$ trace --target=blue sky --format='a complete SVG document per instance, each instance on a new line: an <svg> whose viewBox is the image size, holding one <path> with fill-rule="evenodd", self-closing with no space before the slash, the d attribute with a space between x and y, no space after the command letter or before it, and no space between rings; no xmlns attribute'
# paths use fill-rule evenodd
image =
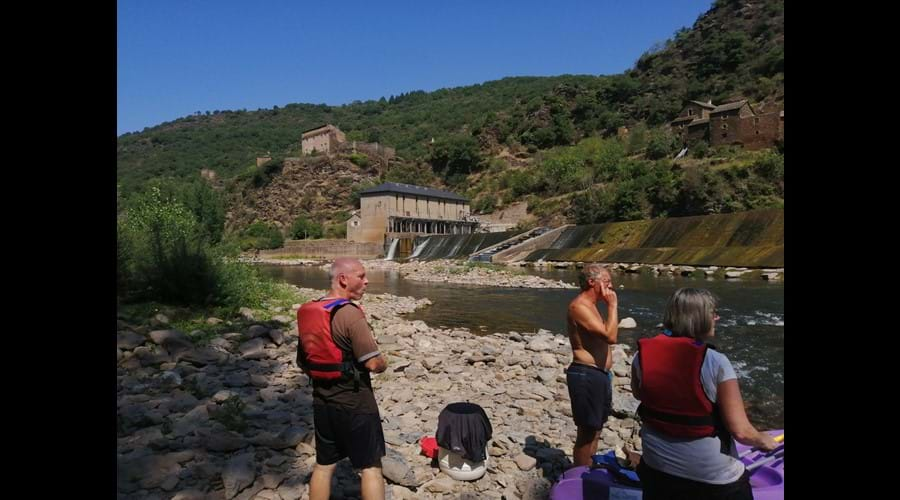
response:
<svg viewBox="0 0 900 500"><path fill-rule="evenodd" d="M135 131L199 111L270 108L296 102L338 105L408 92L469 85L511 76L548 76L564 74L615 74L630 68L641 54L654 44L671 37L678 28L692 26L698 16L710 8L712 0L622 0L414 1L200 0L118 0L117 21L117 134Z"/></svg>

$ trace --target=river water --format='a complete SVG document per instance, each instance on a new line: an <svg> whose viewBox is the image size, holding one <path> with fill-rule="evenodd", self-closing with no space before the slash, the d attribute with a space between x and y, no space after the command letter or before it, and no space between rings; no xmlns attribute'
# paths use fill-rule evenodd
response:
<svg viewBox="0 0 900 500"><path fill-rule="evenodd" d="M619 342L635 348L637 339L658 334L666 299L678 288L687 286L707 288L719 297L719 316L714 343L733 362L751 421L762 428L784 428L784 282L769 282L762 280L726 280L675 276L614 273L613 278L619 299L619 318L633 317L638 328L619 330ZM402 278L396 270L367 270L368 293L387 293L400 296L427 297L434 304L404 317L412 320L419 319L434 327L466 327L476 333L549 330L555 334L565 335L566 306L577 293L576 289L543 289L501 288L412 281ZM329 288L327 272L317 267L303 266L267 266L259 266L265 274L298 286L323 290ZM576 284L576 269L546 270L522 268L521 272ZM605 316L605 305L601 305L601 311Z"/></svg>

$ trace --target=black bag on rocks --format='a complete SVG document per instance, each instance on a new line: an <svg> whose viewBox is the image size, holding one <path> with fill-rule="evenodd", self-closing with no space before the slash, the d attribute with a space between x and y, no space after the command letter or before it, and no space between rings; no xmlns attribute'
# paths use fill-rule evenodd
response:
<svg viewBox="0 0 900 500"><path fill-rule="evenodd" d="M467 402L458 402L447 405L439 415L436 439L439 446L462 456L463 459L475 462L486 460L486 444L492 437L492 427L483 408L476 404Z"/></svg>

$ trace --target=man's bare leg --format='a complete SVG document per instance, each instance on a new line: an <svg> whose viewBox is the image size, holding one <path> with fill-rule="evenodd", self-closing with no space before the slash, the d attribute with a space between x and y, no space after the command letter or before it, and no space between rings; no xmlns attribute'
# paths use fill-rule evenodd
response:
<svg viewBox="0 0 900 500"><path fill-rule="evenodd" d="M384 494L385 484L382 473L382 469L379 462L379 465L366 468L361 470L361 495L363 500L384 500L385 496ZM311 496L309 500L313 500Z"/></svg>
<svg viewBox="0 0 900 500"><path fill-rule="evenodd" d="M581 427L577 427L577 434L575 444L573 451L574 466L589 466L592 462L592 457L596 452L598 440L600 435L600 431Z"/></svg>
<svg viewBox="0 0 900 500"><path fill-rule="evenodd" d="M325 465L315 464L310 481L309 500L328 500L330 496L330 489L332 476L337 464Z"/></svg>

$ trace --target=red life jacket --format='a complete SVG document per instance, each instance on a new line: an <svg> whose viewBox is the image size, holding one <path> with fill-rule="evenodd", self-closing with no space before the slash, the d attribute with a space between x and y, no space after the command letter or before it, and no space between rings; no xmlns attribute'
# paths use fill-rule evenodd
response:
<svg viewBox="0 0 900 500"><path fill-rule="evenodd" d="M701 381L701 368L707 352L708 345L688 337L672 337L661 334L649 339L639 339L639 359L641 374L640 389L641 403L637 411L643 421L662 433L675 437L696 438L721 435L722 428L716 406L705 394Z"/></svg>
<svg viewBox="0 0 900 500"><path fill-rule="evenodd" d="M340 307L349 304L358 307L347 299L333 299L331 300L315 300L304 304L297 310L297 321L299 337L298 354L298 363L305 367L314 380L336 381L343 378L358 377L358 371L354 362L352 352L346 352L336 345L333 339L331 324L334 315Z"/></svg>

